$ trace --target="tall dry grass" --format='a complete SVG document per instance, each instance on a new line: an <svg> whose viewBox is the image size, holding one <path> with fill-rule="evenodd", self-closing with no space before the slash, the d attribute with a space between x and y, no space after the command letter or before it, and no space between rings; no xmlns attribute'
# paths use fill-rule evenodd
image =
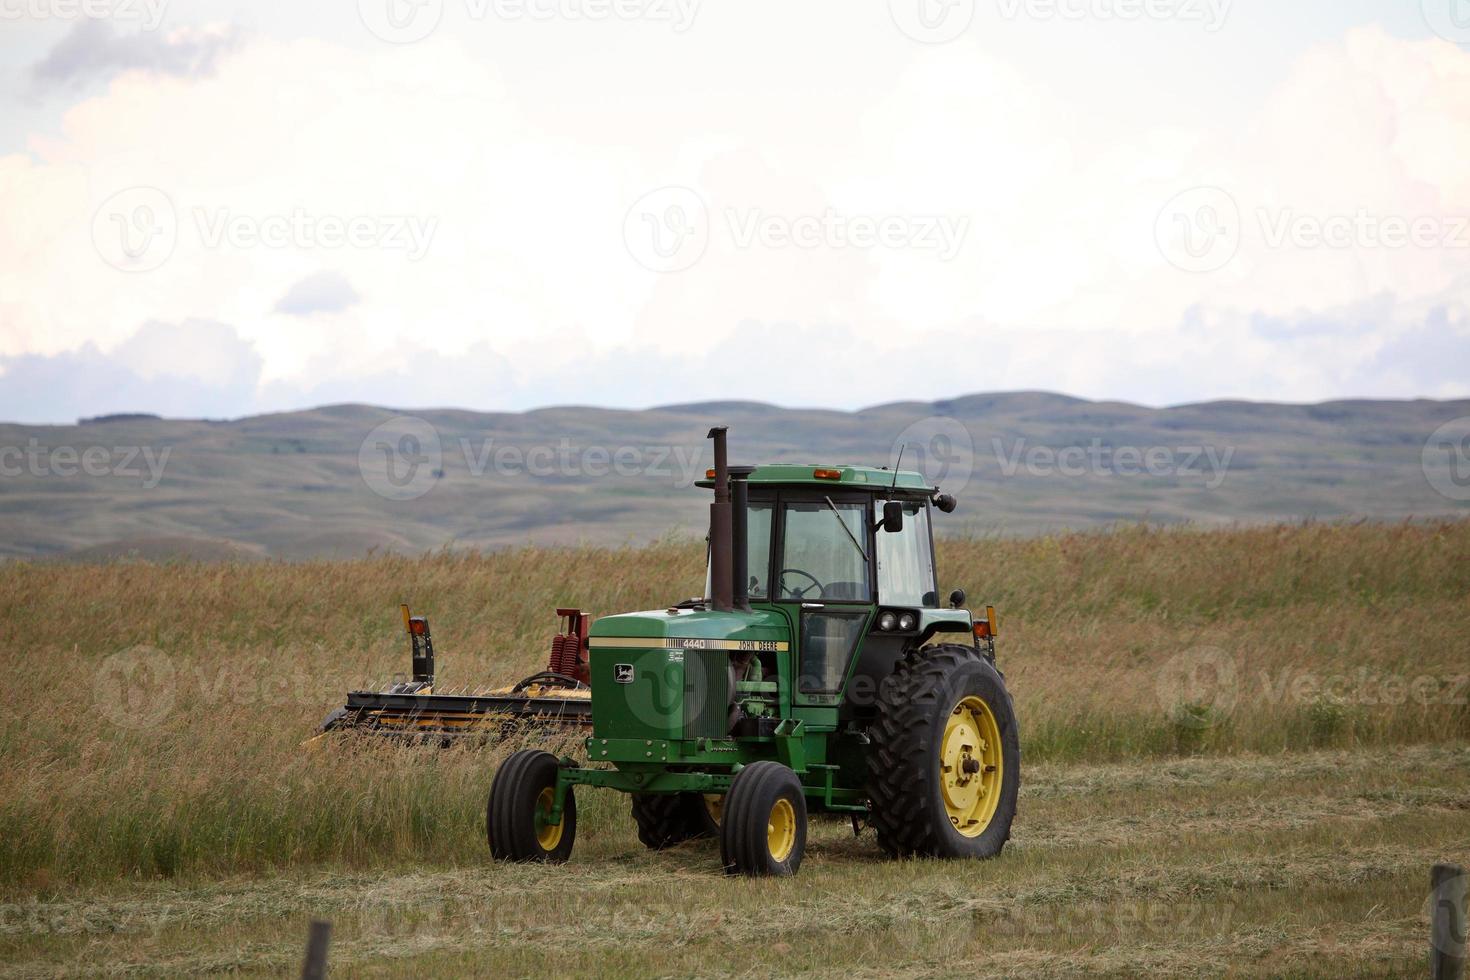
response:
<svg viewBox="0 0 1470 980"><path fill-rule="evenodd" d="M597 613L659 607L700 589L703 551L697 544L668 542L645 549L532 550L303 564L0 564L0 641L9 654L8 706L0 720L0 883L26 890L62 880L252 872L304 864L480 863L484 796L494 764L509 749L440 751L331 744L305 750L300 743L348 688L377 687L408 665L396 605L404 600L432 618L442 689L511 680L542 665L556 606L578 605ZM1463 677L1470 669L1470 521L1428 525L1315 525L1208 532L1132 529L1031 539L947 541L939 546L943 587L964 586L974 604L994 603L1001 610L1000 662L1015 693L1027 759L1086 759L1470 738ZM620 817L623 801L609 793L579 800L587 830Z"/></svg>

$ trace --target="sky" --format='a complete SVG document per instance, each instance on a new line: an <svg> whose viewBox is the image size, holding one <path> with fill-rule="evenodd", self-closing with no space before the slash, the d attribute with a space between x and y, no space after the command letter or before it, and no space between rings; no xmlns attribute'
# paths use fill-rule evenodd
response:
<svg viewBox="0 0 1470 980"><path fill-rule="evenodd" d="M730 398L841 408L986 391L1041 390L1160 406L1226 398L1305 402L1344 398L1465 398L1470 388L1470 0L618 0L0 0L0 419L50 424L121 411L217 419L343 402L506 411L575 403L629 408Z"/></svg>

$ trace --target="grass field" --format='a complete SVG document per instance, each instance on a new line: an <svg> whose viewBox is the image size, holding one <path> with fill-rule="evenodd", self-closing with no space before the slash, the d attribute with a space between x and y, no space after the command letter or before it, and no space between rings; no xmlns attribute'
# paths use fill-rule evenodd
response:
<svg viewBox="0 0 1470 980"><path fill-rule="evenodd" d="M331 744L311 752L298 744L348 687L376 686L407 665L395 604L406 599L434 620L442 688L512 679L540 666L557 604L607 611L660 606L698 590L702 549L679 541L639 550L519 551L325 563L0 565L0 637L10 654L9 710L0 719L0 975L292 970L308 918L335 921L334 965L350 973L752 973L1071 975L1422 975L1428 868L1435 859L1470 860L1470 638L1470 522L1422 525L1313 525L1207 532L1148 530L940 544L941 582L1001 608L1000 661L1016 697L1026 769L1013 844L1000 860L978 865L880 861L871 836L839 822L817 822L801 876L788 882L724 881L709 843L649 856L637 843L621 797L584 794L577 854L563 869L489 866L482 803L499 750L431 752Z"/></svg>

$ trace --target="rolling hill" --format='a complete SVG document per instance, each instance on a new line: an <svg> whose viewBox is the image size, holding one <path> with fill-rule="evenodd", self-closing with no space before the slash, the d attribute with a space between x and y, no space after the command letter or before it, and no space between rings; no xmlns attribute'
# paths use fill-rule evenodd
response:
<svg viewBox="0 0 1470 980"><path fill-rule="evenodd" d="M1470 504L1436 491L1425 471L1425 441L1444 423L1470 416L1470 401L1344 401L1313 405L1216 402L1159 409L1040 393L1006 393L888 404L851 412L734 402L675 405L640 411L563 407L518 413L391 409L354 404L223 421L116 416L61 426L0 425L0 557L306 558L532 544L640 544L671 534L700 533L707 497L688 485L710 464L705 435L710 425L729 424L735 462L893 463L902 445L904 468L921 468L961 498L961 510L940 524L940 533L1014 535L1130 522L1222 524L1307 519L1403 519L1466 514Z"/></svg>

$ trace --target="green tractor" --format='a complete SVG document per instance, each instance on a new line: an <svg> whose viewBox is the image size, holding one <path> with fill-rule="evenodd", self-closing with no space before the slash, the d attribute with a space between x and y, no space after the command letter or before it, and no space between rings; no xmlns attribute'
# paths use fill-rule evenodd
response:
<svg viewBox="0 0 1470 980"><path fill-rule="evenodd" d="M958 589L940 606L930 517L955 510L955 502L916 473L857 466L728 466L724 428L711 430L716 464L699 486L713 488L706 595L660 610L599 617L586 633L592 733L585 741L587 764L532 748L512 754L493 777L487 808L488 841L496 860L562 862L570 856L577 832L576 789L599 786L629 793L641 842L653 849L716 835L728 874L793 875L802 863L809 812L839 813L872 824L880 847L890 855L985 859L999 854L1010 835L1020 778L1019 740L1013 705L995 661L995 616L973 617Z"/></svg>

